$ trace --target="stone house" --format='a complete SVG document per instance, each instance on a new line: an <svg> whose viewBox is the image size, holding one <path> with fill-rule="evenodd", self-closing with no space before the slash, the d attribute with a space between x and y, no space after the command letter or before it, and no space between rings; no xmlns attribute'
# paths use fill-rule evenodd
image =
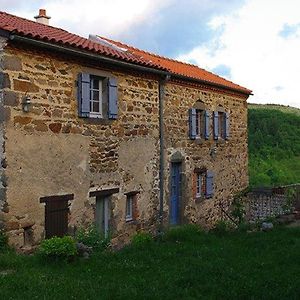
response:
<svg viewBox="0 0 300 300"><path fill-rule="evenodd" d="M222 212L228 208L233 195L248 186L247 121L247 99L252 91L195 66L156 55L98 36L91 36L87 39L49 25L45 10L41 10L36 22L0 12L0 64L1 170L0 225L8 232L10 243L18 249L32 247L44 238L73 232L79 227L94 223L104 235L110 234L113 239L121 243L125 242L138 230L157 230L159 226L165 226L193 222L209 227L222 217Z"/></svg>

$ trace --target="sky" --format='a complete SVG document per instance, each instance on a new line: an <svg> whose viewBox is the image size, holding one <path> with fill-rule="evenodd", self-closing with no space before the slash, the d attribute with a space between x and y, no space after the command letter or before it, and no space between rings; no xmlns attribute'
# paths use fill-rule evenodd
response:
<svg viewBox="0 0 300 300"><path fill-rule="evenodd" d="M33 16L38 15L38 8L45 8L51 17L50 24L80 35L86 37L90 34L96 34L120 41L148 51L172 58L195 64L252 90L254 95L249 98L249 103L274 103L293 106L300 108L300 97L297 92L300 85L300 0L186 0L182 1L170 0L85 0L0 0L0 9L7 12L33 20Z"/></svg>

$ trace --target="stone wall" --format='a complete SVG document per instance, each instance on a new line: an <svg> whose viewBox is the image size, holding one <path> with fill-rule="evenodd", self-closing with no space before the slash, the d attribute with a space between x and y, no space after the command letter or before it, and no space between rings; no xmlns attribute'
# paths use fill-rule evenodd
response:
<svg viewBox="0 0 300 300"><path fill-rule="evenodd" d="M247 221L252 221L263 220L269 217L274 217L279 216L293 212L294 213L298 213L300 210L300 184L293 184L291 185L272 188L264 188L258 189L248 193L245 201L246 213L246 217Z"/></svg>
<svg viewBox="0 0 300 300"><path fill-rule="evenodd" d="M284 207L286 203L286 199L285 195L272 194L258 193L250 193L247 195L246 214L246 220L251 221L264 220L269 217L273 217L281 215L285 213Z"/></svg>
<svg viewBox="0 0 300 300"><path fill-rule="evenodd" d="M8 77L9 76L5 73L3 64L0 63L0 163L1 161L0 168L0 229L4 228L4 214L7 210L6 193L6 188L7 182L5 174L6 163L5 154L5 128L4 124L6 120L9 115L8 111L4 105L4 96L5 94L4 89L10 87ZM0 37L0 62L4 54L4 49L8 41L4 38Z"/></svg>
<svg viewBox="0 0 300 300"><path fill-rule="evenodd" d="M222 217L222 213L221 208L227 211L230 205L233 195L242 190L248 186L247 121L247 106L246 99L195 88L196 87L183 87L169 83L166 87L165 109L164 113L165 117L166 156L165 173L165 182L166 198L165 210L168 211L170 195L170 167L173 153L180 153L183 158L183 167L185 171L183 179L183 195L182 200L184 204L182 213L184 222L188 221L198 223L205 227L210 227L218 220ZM189 108L194 107L197 101L201 101L206 110L210 111L210 135L208 140L189 140L189 131L188 112ZM206 168L214 172L214 197L200 201L195 201L193 193L193 176L195 168ZM213 111L217 111L220 107L230 114L230 136L228 140L221 140L215 141L213 138L213 124L212 115ZM216 155L211 155L212 151L215 151Z"/></svg>
<svg viewBox="0 0 300 300"><path fill-rule="evenodd" d="M6 117L5 128L5 175L7 179L6 196L7 204L2 214L12 244L17 248L23 248L25 231L29 228L32 232L32 245L37 244L44 236L44 205L39 202L40 197L74 193L74 199L71 203L69 219L70 230L94 221L95 197L89 197L90 191L120 187L120 191L111 197L113 236L120 242L125 242L139 228L155 228L158 219L159 197L159 118L158 79L145 74L134 74L93 63L89 61L76 61L66 57L9 45L0 59L6 84L3 88L3 109ZM209 227L221 216L220 206L228 206L233 194L246 187L248 183L247 170L247 114L246 99L194 87L187 87L170 81L166 86L164 106L165 156L165 168L164 223L168 224L170 172L171 157L178 152L183 158L184 171L182 207L182 222L194 222ZM78 72L87 72L112 74L118 81L118 120L95 120L79 118L77 113L76 86ZM201 142L188 140L188 110L198 100L202 101L211 113L220 105L230 113L230 140L214 141L211 133L209 140ZM192 194L192 179L194 168L203 166L215 172L215 192L213 198L196 203ZM139 191L137 202L139 219L132 223L125 222L125 208L126 192ZM28 114L22 110L22 103L25 97L30 97L32 103ZM216 149L216 156L211 155L212 149Z"/></svg>
<svg viewBox="0 0 300 300"><path fill-rule="evenodd" d="M9 83L4 89L4 107L9 110L10 117L6 125L6 145L5 154L7 158L6 175L8 179L7 194L8 207L4 214L11 243L20 248L24 242L24 228L32 227L33 233L33 243L37 243L44 237L44 205L39 202L40 197L54 195L74 193L75 198L71 203L69 221L71 229L94 220L95 197L89 198L89 192L99 189L120 187L120 192L112 196L113 234L125 240L138 228L150 226L155 218L158 202L158 137L159 133L158 122L158 84L156 80L133 76L119 71L104 70L118 78L119 115L117 120L97 120L85 119L77 117L76 80L79 72L100 70L102 66L91 66L90 62L79 64L62 57L21 48L7 47L2 60ZM138 198L139 223L125 223L125 192L140 191ZM32 102L29 113L22 111L22 101L28 95Z"/></svg>

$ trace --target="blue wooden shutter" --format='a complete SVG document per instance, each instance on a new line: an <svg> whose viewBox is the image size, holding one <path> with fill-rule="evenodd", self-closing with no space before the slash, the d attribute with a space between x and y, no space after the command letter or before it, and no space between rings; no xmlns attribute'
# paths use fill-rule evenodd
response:
<svg viewBox="0 0 300 300"><path fill-rule="evenodd" d="M219 122L218 117L218 113L216 110L213 114L213 117L214 137L215 140L218 140L219 133L219 129L218 126L219 128L218 124L219 126L218 120Z"/></svg>
<svg viewBox="0 0 300 300"><path fill-rule="evenodd" d="M229 137L229 113L225 113L225 121L224 119L225 125L224 125L225 127L225 139L228 139Z"/></svg>
<svg viewBox="0 0 300 300"><path fill-rule="evenodd" d="M213 176L213 172L211 171L207 171L206 174L206 198L210 198L213 197L214 189L213 178L214 180Z"/></svg>
<svg viewBox="0 0 300 300"><path fill-rule="evenodd" d="M80 73L78 76L78 115L81 117L89 117L90 109L90 75L86 73Z"/></svg>
<svg viewBox="0 0 300 300"><path fill-rule="evenodd" d="M117 119L118 113L118 103L117 84L117 79L112 77L108 79L108 118L111 119Z"/></svg>
<svg viewBox="0 0 300 300"><path fill-rule="evenodd" d="M196 137L196 110L195 108L191 108L190 110L189 108L189 133L190 139L195 139Z"/></svg>
<svg viewBox="0 0 300 300"><path fill-rule="evenodd" d="M210 118L209 120L210 116L208 111L205 111L204 115L205 117L205 124L204 122L205 126L205 139L208 139L209 137L209 129L210 129L209 127L210 123L209 125Z"/></svg>

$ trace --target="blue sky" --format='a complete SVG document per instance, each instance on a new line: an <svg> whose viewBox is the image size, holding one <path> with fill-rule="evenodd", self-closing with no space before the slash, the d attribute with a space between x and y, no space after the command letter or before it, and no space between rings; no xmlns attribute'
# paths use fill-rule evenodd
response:
<svg viewBox="0 0 300 300"><path fill-rule="evenodd" d="M253 90L254 96L250 97L249 102L264 103L276 103L300 107L300 100L298 94L298 89L300 74L300 61L299 57L300 41L300 0L189 0L182 1L168 0L109 0L91 0L87 1L77 0L38 0L32 1L0 0L1 10L31 19L37 14L39 8L45 8L51 17L50 24L87 37L89 33L97 34L112 38L161 55L190 62Z"/></svg>

